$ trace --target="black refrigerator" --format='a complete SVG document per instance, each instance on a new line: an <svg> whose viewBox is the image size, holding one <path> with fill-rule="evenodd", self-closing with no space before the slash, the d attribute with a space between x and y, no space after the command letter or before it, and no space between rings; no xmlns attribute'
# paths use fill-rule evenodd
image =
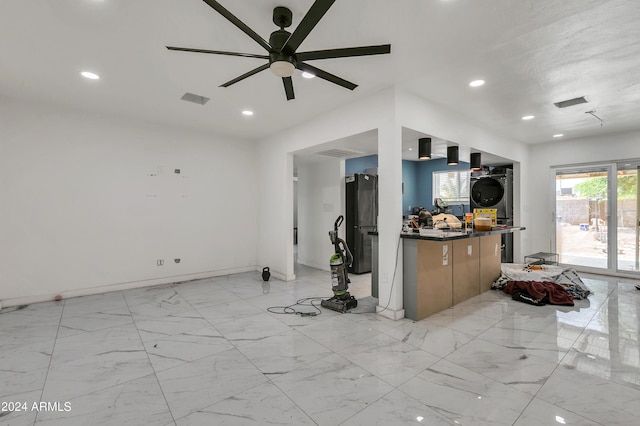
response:
<svg viewBox="0 0 640 426"><path fill-rule="evenodd" d="M372 245L370 231L377 231L377 176L366 174L354 174L346 177L346 241L353 255L353 263L348 269L349 273L361 274L371 272L372 266Z"/></svg>

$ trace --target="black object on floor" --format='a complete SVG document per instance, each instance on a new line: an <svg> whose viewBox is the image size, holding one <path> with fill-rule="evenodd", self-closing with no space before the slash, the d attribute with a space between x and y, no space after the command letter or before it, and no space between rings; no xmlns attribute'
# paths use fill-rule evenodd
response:
<svg viewBox="0 0 640 426"><path fill-rule="evenodd" d="M543 300L534 298L525 292L517 291L515 291L512 295L513 300L522 302L537 306L542 306L546 304Z"/></svg>
<svg viewBox="0 0 640 426"><path fill-rule="evenodd" d="M270 276L270 274L271 276L269 267L264 267L262 273L262 278L264 282L269 281Z"/></svg>

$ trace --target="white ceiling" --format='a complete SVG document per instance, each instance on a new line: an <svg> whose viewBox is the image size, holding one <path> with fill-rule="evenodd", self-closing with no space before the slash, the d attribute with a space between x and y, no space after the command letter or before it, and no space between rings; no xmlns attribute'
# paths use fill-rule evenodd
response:
<svg viewBox="0 0 640 426"><path fill-rule="evenodd" d="M267 70L225 89L217 86L264 63L259 59L168 51L164 45L265 54L261 47L201 0L1 0L0 5L0 97L27 100L205 130L251 139L258 139L395 84L456 111L483 126L526 143L552 142L554 133L563 133L566 139L640 129L640 11L636 0L338 0L303 43L298 51L392 43L391 55L309 61L314 65L360 85L353 92L316 78L309 80L293 75L296 100L286 101L281 80ZM275 27L271 20L273 6L288 6L293 12L293 30L314 1L310 0L218 0L266 40ZM559 110L552 103L584 95L590 103ZM185 91L212 98L204 107L179 100ZM96 82L79 77L81 70L91 70L103 76ZM481 88L469 88L468 82L479 77L488 82ZM256 113L250 119L239 114L247 107ZM604 125L586 112L592 110L605 121ZM531 113L537 118L524 122L519 117Z"/></svg>

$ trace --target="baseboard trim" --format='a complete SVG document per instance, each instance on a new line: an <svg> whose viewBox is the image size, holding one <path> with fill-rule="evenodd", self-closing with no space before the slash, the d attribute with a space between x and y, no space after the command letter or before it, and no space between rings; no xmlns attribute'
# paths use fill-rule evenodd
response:
<svg viewBox="0 0 640 426"><path fill-rule="evenodd" d="M405 318L405 311L404 309L396 310L395 311L378 305L377 307L376 305L376 312L380 315L393 320L399 320Z"/></svg>
<svg viewBox="0 0 640 426"><path fill-rule="evenodd" d="M261 270L253 266L244 267L194 273L171 276L128 282L105 285L87 288L61 291L53 293L47 293L39 295L27 296L0 300L0 308L5 307L24 305L49 301L53 301L57 295L62 296L62 299L84 296L102 293L168 284L227 275L230 275Z"/></svg>

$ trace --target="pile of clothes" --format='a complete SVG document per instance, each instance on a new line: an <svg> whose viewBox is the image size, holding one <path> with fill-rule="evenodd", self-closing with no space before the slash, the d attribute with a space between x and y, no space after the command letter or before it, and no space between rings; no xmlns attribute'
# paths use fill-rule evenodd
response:
<svg viewBox="0 0 640 426"><path fill-rule="evenodd" d="M573 269L550 265L514 264L503 264L500 278L492 284L492 288L501 290L510 295L516 300L538 306L549 304L573 306L575 299L585 299L592 293Z"/></svg>

